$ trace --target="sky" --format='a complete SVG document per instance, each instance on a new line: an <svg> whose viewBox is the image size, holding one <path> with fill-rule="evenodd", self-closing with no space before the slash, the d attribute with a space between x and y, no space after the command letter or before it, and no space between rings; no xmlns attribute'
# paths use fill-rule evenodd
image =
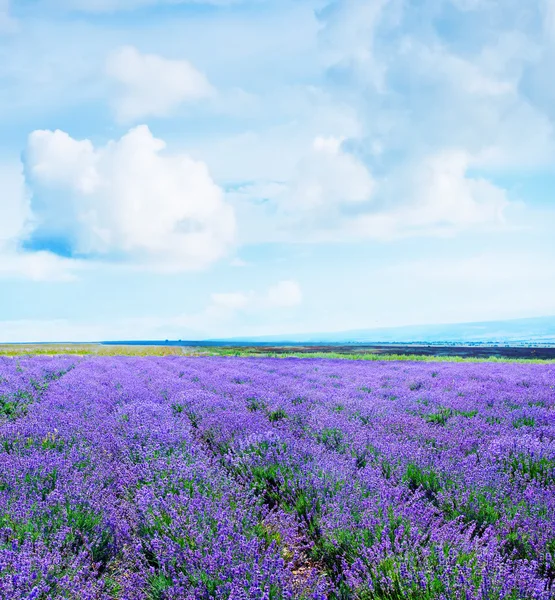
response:
<svg viewBox="0 0 555 600"><path fill-rule="evenodd" d="M298 333L555 315L555 0L42 0L0 0L0 342L182 339Z"/></svg>

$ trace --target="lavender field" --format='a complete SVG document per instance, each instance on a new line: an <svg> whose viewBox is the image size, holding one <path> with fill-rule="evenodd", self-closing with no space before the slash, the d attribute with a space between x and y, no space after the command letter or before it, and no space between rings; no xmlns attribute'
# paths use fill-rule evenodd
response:
<svg viewBox="0 0 555 600"><path fill-rule="evenodd" d="M18 599L286 599L441 599L448 600L547 599L555 597L555 365L371 362L312 359L189 357L115 358L43 357L0 360L0 597Z"/></svg>

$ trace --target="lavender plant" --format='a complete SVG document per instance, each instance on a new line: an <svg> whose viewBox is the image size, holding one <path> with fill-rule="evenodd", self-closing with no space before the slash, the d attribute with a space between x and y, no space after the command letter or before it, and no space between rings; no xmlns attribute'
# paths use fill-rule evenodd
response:
<svg viewBox="0 0 555 600"><path fill-rule="evenodd" d="M509 600L555 598L555 365L484 363L363 362L332 359L177 357L0 358L0 597L18 599L211 599Z"/></svg>

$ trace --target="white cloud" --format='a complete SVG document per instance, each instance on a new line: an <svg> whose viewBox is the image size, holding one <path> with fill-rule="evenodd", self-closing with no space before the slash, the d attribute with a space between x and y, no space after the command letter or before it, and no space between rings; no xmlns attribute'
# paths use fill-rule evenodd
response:
<svg viewBox="0 0 555 600"><path fill-rule="evenodd" d="M417 6L398 0L347 0L334 3L320 15L323 26L321 34L322 52L329 54L329 90L338 103L346 102L357 108L363 133L356 141L381 186L384 180L390 180L417 168L428 155L440 155L456 148L469 155L469 166L482 169L484 181L491 172L541 169L555 161L553 89L549 75L552 59L548 44L538 29L538 8L543 7L547 30L554 14L552 0L524 3L511 0L504 5L486 0L452 0L445 2L425 0ZM440 4L445 26L438 26L437 16ZM404 199L389 196L389 206ZM539 90L530 95L530 80Z"/></svg>
<svg viewBox="0 0 555 600"><path fill-rule="evenodd" d="M101 259L114 259L164 270L176 270L204 267L225 255L234 241L235 220L232 208L224 201L222 191L212 180L205 164L193 160L187 156L164 153L165 143L153 137L147 126L139 126L131 130L118 141L112 141L100 148L95 148L89 140L78 141L61 131L36 131L30 134L27 153L27 168L33 192L32 205L36 222L33 238L61 240L70 247L73 254Z"/></svg>
<svg viewBox="0 0 555 600"><path fill-rule="evenodd" d="M304 152L299 152L300 157L290 170L290 177L282 181L262 180L244 184L228 191L227 196L236 208L239 216L241 243L305 241L315 241L324 231L328 240L330 231L335 237L341 231L345 213L365 211L371 206L376 185L373 177L363 162L342 147L343 138L336 136L316 136Z"/></svg>
<svg viewBox="0 0 555 600"><path fill-rule="evenodd" d="M193 154L207 161L217 178L232 183L250 181L254 186L265 181L290 181L300 161L307 158L316 137L346 139L361 136L361 127L355 108L346 103L339 104L324 90L310 86L273 83L269 90L264 88L257 96L257 107L248 107L240 116L248 122L247 130L241 121L239 131L222 136L208 136L197 141L190 149ZM220 112L219 103L229 104L228 96L222 91L210 106ZM258 82L264 75L258 72L252 75L253 80L244 84L246 88L251 85L261 88ZM297 51L305 54L305 48ZM293 56L288 64L295 62ZM310 32L306 32L307 38L310 39ZM245 72L245 67L240 67L241 71ZM295 73L286 77L295 77ZM249 59L248 65L254 64Z"/></svg>
<svg viewBox="0 0 555 600"><path fill-rule="evenodd" d="M372 177L365 166L352 155L342 150L342 139L334 137L318 137L314 140L311 153L299 163L294 176L288 200L291 208L298 210L315 210L319 211L335 205L354 203L361 203L369 200L374 189L374 182Z"/></svg>
<svg viewBox="0 0 555 600"><path fill-rule="evenodd" d="M330 4L325 12L326 27L320 32L327 66L336 69L353 69L356 73L365 83L369 83L378 90L383 90L385 85L386 66L381 63L375 51L375 35L384 16L385 9L398 3L394 0L347 0Z"/></svg>
<svg viewBox="0 0 555 600"><path fill-rule="evenodd" d="M63 280L72 279L72 270L76 265L70 266L68 261L45 251L35 252L26 252L22 250L21 243L29 232L32 215L30 205L30 196L26 187L21 163L13 163L0 164L0 279Z"/></svg>
<svg viewBox="0 0 555 600"><path fill-rule="evenodd" d="M498 64L499 56L493 57L493 48L484 56L480 56L477 61L471 61L451 53L440 46L433 45L429 46L421 43L406 42L402 49L402 54L416 58L415 70L428 73L427 78L442 81L448 86L462 91L470 96L494 97L509 94L516 92L516 81L502 72L498 74L497 69L503 70L503 65ZM510 48L503 48L504 52L510 51Z"/></svg>
<svg viewBox="0 0 555 600"><path fill-rule="evenodd" d="M303 240L307 242L357 240L368 238L386 241L409 236L439 236L452 235L465 230L490 230L505 228L505 211L515 203L509 202L506 191L482 177L468 174L478 160L462 149L447 149L428 156L392 167L385 176L376 181L361 161L341 149L341 140L336 138L316 138L310 154L299 162L293 181L278 184L271 182L246 185L229 194L244 220L259 237L248 241L272 240L282 242ZM265 202L256 202L256 198L267 198Z"/></svg>
<svg viewBox="0 0 555 600"><path fill-rule="evenodd" d="M384 184L383 194L397 199L392 207L378 212L363 214L349 222L352 230L360 235L383 239L390 239L413 235L433 235L452 234L464 229L489 228L501 227L504 223L504 212L509 205L505 191L482 178L468 176L467 171L470 165L470 156L463 151L449 150L431 156L404 172L394 173L389 182Z"/></svg>
<svg viewBox="0 0 555 600"><path fill-rule="evenodd" d="M76 279L76 271L82 267L81 263L60 257L47 251L31 252L26 252L15 250L8 250L4 252L0 252L0 279L26 279L34 281L72 281Z"/></svg>
<svg viewBox="0 0 555 600"><path fill-rule="evenodd" d="M300 286L296 281L288 280L284 280L270 287L266 295L266 302L269 307L292 307L300 305L302 302L302 292Z"/></svg>
<svg viewBox="0 0 555 600"><path fill-rule="evenodd" d="M197 337L204 338L216 336L220 338L233 335L238 331L238 324L253 319L260 319L264 322L273 317L294 314L293 310L302 303L303 297L301 288L297 281L289 280L283 280L269 286L266 290L253 291L220 292L211 294L209 304L202 310L196 313L155 320L157 326L164 328L172 327L175 332L185 328L196 331Z"/></svg>
<svg viewBox="0 0 555 600"><path fill-rule="evenodd" d="M211 97L215 92L204 74L198 71L187 60L173 60L150 54L141 54L135 47L125 46L112 53L107 59L107 73L119 86L119 92L113 104L117 118L123 122L133 122L148 116L162 117L170 115L181 103L188 101L196 101Z"/></svg>
<svg viewBox="0 0 555 600"><path fill-rule="evenodd" d="M33 177L45 186L75 189L78 193L91 194L100 183L97 167L98 158L91 140L75 140L68 134L59 130L53 132L45 130L37 130L29 137L28 158Z"/></svg>

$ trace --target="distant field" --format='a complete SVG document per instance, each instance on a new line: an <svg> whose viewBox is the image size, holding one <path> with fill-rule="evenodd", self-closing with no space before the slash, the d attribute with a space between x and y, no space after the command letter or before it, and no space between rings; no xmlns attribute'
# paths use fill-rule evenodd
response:
<svg viewBox="0 0 555 600"><path fill-rule="evenodd" d="M126 600L215 599L238 600L552 600L555 596L555 365L547 364L474 363L233 357L28 357L0 358L0 598Z"/></svg>
<svg viewBox="0 0 555 600"><path fill-rule="evenodd" d="M200 354L204 354L203 349L178 346L150 345L146 346L132 345L74 344L0 344L0 356L18 356L41 355L49 356L66 355L79 355L86 356L90 355L109 356L158 356Z"/></svg>
<svg viewBox="0 0 555 600"><path fill-rule="evenodd" d="M198 344L189 346L177 343L167 344L148 343L144 345L136 344L0 344L0 356L65 355L134 356L245 356L342 358L353 360L378 360L443 361L452 362L467 361L539 362L555 361L555 347L534 347L440 346L392 345L342 346L338 345L322 346L315 345L275 346L261 345L251 346L213 345L203 346Z"/></svg>

